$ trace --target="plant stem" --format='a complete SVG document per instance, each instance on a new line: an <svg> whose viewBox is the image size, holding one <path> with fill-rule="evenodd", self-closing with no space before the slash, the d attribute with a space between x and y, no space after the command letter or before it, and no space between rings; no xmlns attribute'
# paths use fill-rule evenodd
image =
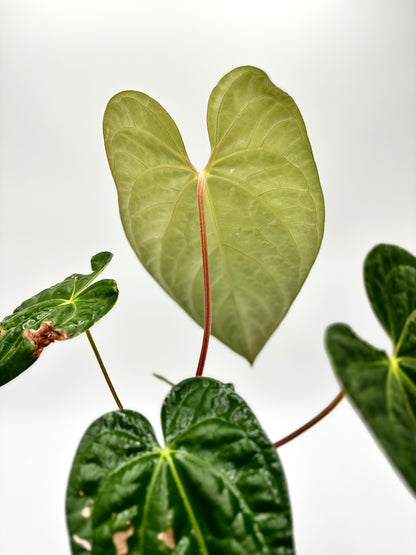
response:
<svg viewBox="0 0 416 555"><path fill-rule="evenodd" d="M284 444L289 442L306 431L317 423L332 411L339 403L345 395L345 391L343 389L328 406L312 419L304 425L298 429L282 439L278 441L273 444L275 448L281 447Z"/></svg>
<svg viewBox="0 0 416 555"><path fill-rule="evenodd" d="M203 269L204 289L204 301L205 305L204 324L204 332L199 361L196 373L196 376L202 376L206 359L211 329L212 316L209 272L208 255L207 240L204 205L205 177L204 173L200 173L198 178L197 193L198 207L200 227Z"/></svg>
<svg viewBox="0 0 416 555"><path fill-rule="evenodd" d="M124 409L119 399L112 383L99 353L94 341L89 330L84 333L86 333L87 337L95 355L101 369L108 386L117 405L119 409Z"/></svg>

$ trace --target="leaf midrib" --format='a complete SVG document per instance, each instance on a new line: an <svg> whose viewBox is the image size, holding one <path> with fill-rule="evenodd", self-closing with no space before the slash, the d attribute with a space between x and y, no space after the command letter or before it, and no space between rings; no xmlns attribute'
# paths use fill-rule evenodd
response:
<svg viewBox="0 0 416 555"><path fill-rule="evenodd" d="M252 360L253 356L251 348L249 347L249 343L247 331L244 325L244 319L239 309L237 299L236 300L235 288L230 273L226 257L224 252L223 245L218 226L218 223L209 189L208 183L206 181L205 192L207 197L209 209L214 230L217 241L218 247L228 281L231 294L235 308L235 312L237 316L248 353L251 360Z"/></svg>
<svg viewBox="0 0 416 555"><path fill-rule="evenodd" d="M402 398L403 403L406 410L415 428L416 428L416 416L409 402L408 396L406 390L404 386L404 381L409 385L411 390L413 390L416 394L416 385L402 369L400 366L400 358L397 358L394 365L390 364L389 367L389 375L386 384L386 396L387 394L390 400L392 395L388 393L389 389L391 388L390 383L392 379L395 379L398 385ZM391 399L388 403L389 415L392 415L392 404Z"/></svg>
<svg viewBox="0 0 416 555"><path fill-rule="evenodd" d="M202 532L199 526L198 521L192 507L182 483L178 474L173 460L170 454L173 451L171 451L165 455L166 460L170 469L175 483L189 517L202 553L204 555L209 555L209 554Z"/></svg>

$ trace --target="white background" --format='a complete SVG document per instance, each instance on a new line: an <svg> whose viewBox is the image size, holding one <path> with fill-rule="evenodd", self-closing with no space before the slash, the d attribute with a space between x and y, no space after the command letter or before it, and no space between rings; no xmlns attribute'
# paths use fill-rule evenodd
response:
<svg viewBox="0 0 416 555"><path fill-rule="evenodd" d="M319 412L340 391L323 349L323 333L328 324L343 320L369 341L389 350L390 345L367 303L362 281L362 261L374 244L387 241L416 252L416 6L413 0L269 0L153 1L128 0L0 0L0 59L0 317L9 314L22 300L74 272L88 273L91 255L109 249L115 256L104 276L117 279L121 295L114 309L92 331L124 406L144 413L159 430L159 409L168 387L151 375L156 371L176 382L195 372L203 331L157 285L138 262L125 237L118 215L116 192L106 160L101 131L102 115L110 96L124 89L137 89L154 97L169 111L179 127L192 162L202 170L209 154L205 120L207 97L222 75L240 65L255 65L266 71L275 84L292 94L303 114L320 174L327 210L325 237L316 264L290 312L252 366L213 338L204 374L233 383L253 409L273 442L279 439ZM66 482L78 441L92 420L115 407L85 336L49 347L33 367L0 390L0 553L6 555L69 555L64 508ZM416 501L392 469L352 407L346 400L320 425L279 450L290 489L297 555L414 555L416 551Z"/></svg>

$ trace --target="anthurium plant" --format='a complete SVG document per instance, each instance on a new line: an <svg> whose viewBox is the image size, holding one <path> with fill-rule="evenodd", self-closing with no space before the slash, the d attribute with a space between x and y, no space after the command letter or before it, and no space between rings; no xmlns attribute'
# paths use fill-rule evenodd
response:
<svg viewBox="0 0 416 555"><path fill-rule="evenodd" d="M164 442L161 446L149 421L141 413L122 408L89 329L114 306L119 293L114 279L95 280L113 256L106 251L92 257L90 274L74 274L27 300L0 322L0 386L11 381L34 363L49 344L86 333L118 408L99 418L88 427L76 451L68 484L66 508L70 547L74 555L202 554L291 555L295 553L289 493L277 448L320 420L347 395L412 493L416 493L416 257L394 245L378 245L368 254L363 271L370 304L394 345L390 355L363 341L345 324L330 325L325 336L329 358L342 387L338 396L317 416L283 440L272 443L246 401L238 395L238 384L226 384L203 375L210 333L252 363L284 317L303 284L319 251L324 225L324 204L318 174L303 119L293 99L272 83L261 69L247 66L232 70L214 87L208 103L207 122L212 154L202 172L191 164L175 122L156 100L140 92L124 91L111 98L104 113L103 130L107 158L117 189L121 219L128 239L139 260L160 285L204 330L199 360L195 364L195 375L172 386L160 410Z"/></svg>

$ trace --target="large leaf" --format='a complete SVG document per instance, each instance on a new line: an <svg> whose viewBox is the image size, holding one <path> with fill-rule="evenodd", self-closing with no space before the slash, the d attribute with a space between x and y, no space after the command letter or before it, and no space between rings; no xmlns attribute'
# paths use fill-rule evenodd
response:
<svg viewBox="0 0 416 555"><path fill-rule="evenodd" d="M210 96L207 118L212 153L203 172L205 179L205 198L213 315L212 334L252 362L284 316L303 283L318 253L323 231L324 209L318 175L302 118L292 98L274 85L263 71L253 67L239 67L223 77ZM120 214L127 237L140 260L155 279L196 321L202 325L204 310L202 264L196 190L199 173L189 161L178 129L166 111L155 100L142 93L127 90L110 99L103 121L106 152L118 192Z"/></svg>
<svg viewBox="0 0 416 555"><path fill-rule="evenodd" d="M117 300L118 294L117 286L114 280L105 279L90 285L109 263L112 257L111 253L103 252L94 256L91 260L91 273L86 275L78 274L73 274L60 283L46 289L22 303L11 315L4 318L0 323L0 385L7 383L25 370L36 361L45 347L56 340L64 340L75 336L85 331L110 310Z"/></svg>
<svg viewBox="0 0 416 555"><path fill-rule="evenodd" d="M365 263L365 281L368 294L373 307L380 321L393 340L394 348L391 356L375 348L362 340L348 327L342 324L336 324L328 329L326 339L328 351L335 370L345 389L384 449L390 459L416 494L416 259L409 253L395 246L389 245L379 245L370 252Z"/></svg>
<svg viewBox="0 0 416 555"><path fill-rule="evenodd" d="M290 508L283 472L275 450L247 405L229 386L208 378L190 378L173 387L165 401L162 410L162 425L166 445L162 449L158 444L151 426L143 416L128 409L106 414L91 425L82 439L73 464L67 494L67 516L73 555L107 555L169 553L196 555L200 554L293 555Z"/></svg>

